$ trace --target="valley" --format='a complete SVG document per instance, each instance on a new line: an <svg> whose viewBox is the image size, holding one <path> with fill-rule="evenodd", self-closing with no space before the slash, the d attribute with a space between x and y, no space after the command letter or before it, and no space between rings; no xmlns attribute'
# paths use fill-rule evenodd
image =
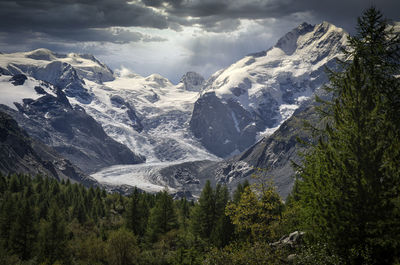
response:
<svg viewBox="0 0 400 265"><path fill-rule="evenodd" d="M58 54L46 49L40 49L24 53L0 54L0 89L3 95L0 100L1 110L11 115L30 136L53 148L82 169L84 173L100 183L135 186L145 191L156 192L168 187L170 193L187 192L196 197L207 179L215 183L223 183L233 190L237 183L246 179L250 180L255 167L269 169L281 196L286 197L293 185L291 164L291 157L296 158L299 150L293 139L303 132L299 123L285 123L295 113L313 104L314 96L327 81L325 67L334 68L336 58L340 57L340 48L346 44L347 33L331 24L324 22L314 26L304 23L283 36L275 45L266 51L250 54L232 65L215 73L207 81L197 73L187 72L176 86L163 76L156 74L143 77L125 68L112 70L91 55L67 54ZM287 126L293 125L291 142L276 142ZM254 150L265 143L269 144L256 156L245 156L249 149ZM12 83L12 76L26 77L20 85ZM182 175L182 165L195 165L189 169ZM284 161L276 158L286 154Z"/></svg>

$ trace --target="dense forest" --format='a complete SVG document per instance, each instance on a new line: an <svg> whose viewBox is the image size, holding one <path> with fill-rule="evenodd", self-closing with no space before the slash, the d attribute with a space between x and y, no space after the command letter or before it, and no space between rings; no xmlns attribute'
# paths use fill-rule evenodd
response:
<svg viewBox="0 0 400 265"><path fill-rule="evenodd" d="M204 264L225 264L230 258L233 262L246 263L272 262L268 254L275 255L276 250L265 243L278 237L276 233L284 206L276 192L269 186L260 187L260 196L252 190L247 182L239 185L231 201L227 188L219 185L213 189L208 181L197 203L185 199L173 200L166 190L155 194L149 194L136 190L128 197L117 194L109 194L98 188L86 188L82 185L36 176L13 175L0 177L1 202L0 207L0 221L1 243L0 264Z"/></svg>
<svg viewBox="0 0 400 265"><path fill-rule="evenodd" d="M316 125L305 124L313 133L314 139L306 143L308 151L303 154L303 163L296 165L296 181L292 193L284 202L276 191L267 170L258 170L251 185L247 182L240 183L232 195L224 185L213 186L207 182L197 202L184 199L173 200L167 189L154 195L135 190L131 195L110 194L99 188L86 188L82 185L38 176L12 175L0 177L0 264L232 264L374 264L400 264L400 82L398 78L400 63L400 37L375 8L370 8L358 19L357 34L349 38L339 72L329 71L330 83L325 87L333 100L318 99L320 122Z"/></svg>

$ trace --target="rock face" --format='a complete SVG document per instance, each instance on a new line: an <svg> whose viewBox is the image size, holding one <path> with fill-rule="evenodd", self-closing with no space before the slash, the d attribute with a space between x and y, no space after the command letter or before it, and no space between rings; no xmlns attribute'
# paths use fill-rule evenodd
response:
<svg viewBox="0 0 400 265"><path fill-rule="evenodd" d="M185 90L192 91L201 91L203 85L205 81L204 77L203 77L199 74L195 72L187 72L187 73L183 75L178 86Z"/></svg>
<svg viewBox="0 0 400 265"><path fill-rule="evenodd" d="M271 243L271 246L276 247L285 247L294 248L300 245L305 233L305 232L298 231L294 231L287 236L284 236L279 240L275 242Z"/></svg>
<svg viewBox="0 0 400 265"><path fill-rule="evenodd" d="M330 68L336 67L335 59L341 54L340 50L345 44L347 35L343 30L325 22L314 26L304 23L281 38L274 47L264 52L249 55L229 67L214 74L204 85L202 95L195 104L190 124L190 129L209 151L224 158L233 152L242 152L254 143L257 135L270 134L292 115L295 110L306 100L311 98L327 80L324 70L326 66ZM239 126L231 126L235 123Z"/></svg>
<svg viewBox="0 0 400 265"><path fill-rule="evenodd" d="M224 157L231 154L235 151L242 150L254 143L257 129L255 123L250 123L253 121L250 113L243 109L237 102L233 101L222 102L219 98L217 98L214 92L210 92L203 95L200 99L196 101L190 123L190 128L193 133L208 150L221 157ZM205 124L209 127L204 128Z"/></svg>
<svg viewBox="0 0 400 265"><path fill-rule="evenodd" d="M318 122L318 117L315 111L315 105L310 102L296 110L292 117L283 123L278 130L268 137L262 139L247 150L239 155L220 163L219 167L215 172L217 182L224 183L234 189L238 183L246 179L252 182L250 176L254 173L256 168L268 169L268 173L273 179L273 183L277 188L278 193L285 199L290 192L294 182L293 176L294 172L292 165L292 161L298 163L300 162L299 152L304 151L305 147L298 142L298 139L308 142L312 141L311 132L305 128L304 122L306 121L314 125Z"/></svg>
<svg viewBox="0 0 400 265"><path fill-rule="evenodd" d="M125 110L127 119L126 118L123 122L128 125L129 125L138 132L142 132L143 128L141 121L136 114L136 112L133 107L120 96L116 95L112 95L110 98L110 101L113 107Z"/></svg>
<svg viewBox="0 0 400 265"><path fill-rule="evenodd" d="M131 164L144 162L144 158L133 153L125 146L115 141L108 136L100 125L80 107L76 105L72 106L62 89L53 86L47 83L29 79L29 83L23 87L14 87L24 91L32 90L31 94L36 94L35 98L23 98L21 102L13 102L17 110L12 109L11 106L0 105L0 110L7 113L12 116L25 131L32 137L39 140L53 148L80 168L86 173L90 173L104 167L115 164ZM8 83L2 82L3 88ZM34 87L28 87L30 83Z"/></svg>
<svg viewBox="0 0 400 265"><path fill-rule="evenodd" d="M308 142L312 141L311 132L305 128L304 121L308 122L318 127L318 117L315 111L315 103L309 100L296 110L292 117L287 120L270 136L264 138L245 151L235 156L225 160L219 161L202 161L192 162L186 173L184 173L186 177L190 176L194 179L199 180L199 185L186 186L186 191L190 191L194 196L198 196L205 181L212 176L211 181L214 184L220 183L227 186L231 191L236 189L237 185L247 179L251 184L254 180L250 176L255 173L257 168L266 169L268 175L272 177L273 182L282 198L286 198L292 189L294 183L292 161L298 163L300 162L299 152L305 151L305 147L298 142L298 138ZM168 172L169 179L180 179L182 174L181 168L187 165L181 164L171 166L160 172ZM161 174L165 179L166 174ZM325 97L327 95L320 95Z"/></svg>
<svg viewBox="0 0 400 265"><path fill-rule="evenodd" d="M8 115L0 111L0 173L5 174L20 173L34 175L39 174L53 177L59 180L64 179L69 179L75 182L81 183L87 186L95 185L99 184L95 180L86 176L76 167L69 161L61 157L56 151L40 142L32 139L18 126L17 122Z"/></svg>
<svg viewBox="0 0 400 265"><path fill-rule="evenodd" d="M23 74L18 74L14 76L8 81L11 81L14 86L16 86L23 85L27 79L27 77Z"/></svg>

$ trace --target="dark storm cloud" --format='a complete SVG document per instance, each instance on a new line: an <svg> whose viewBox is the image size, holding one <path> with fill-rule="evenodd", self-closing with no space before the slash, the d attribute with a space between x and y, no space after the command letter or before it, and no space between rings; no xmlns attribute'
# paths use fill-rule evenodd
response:
<svg viewBox="0 0 400 265"><path fill-rule="evenodd" d="M58 36L76 31L78 35L84 30L95 28L124 27L133 26L163 29L168 27L168 22L166 17L156 12L150 8L138 3L129 3L124 0L101 0L97 1L91 0L19 0L15 1L7 0L2 0L0 3L0 15L1 19L0 28L1 32L22 32L27 31L40 32ZM101 41L108 41L109 36L98 30L99 36L93 39L97 42L101 36L106 37ZM131 35L133 41L138 37ZM95 37L92 33L88 35ZM126 33L123 37L127 37Z"/></svg>
<svg viewBox="0 0 400 265"><path fill-rule="evenodd" d="M319 20L326 20L351 31L356 22L356 17L360 15L363 10L373 5L380 9L384 13L386 17L398 20L400 19L400 1L396 0L338 0L332 1L310 0L221 0L217 1L213 0L169 1L156 0L158 1L143 0L144 4L158 7L168 13L170 17L170 21L174 21L177 17L191 17L190 21L185 21L194 24L198 24L206 30L214 31L215 26L222 21L237 19L259 19L272 18L281 19L296 13L307 12ZM232 25L226 24L226 31L232 31ZM222 31L221 26L219 31Z"/></svg>
<svg viewBox="0 0 400 265"><path fill-rule="evenodd" d="M121 28L115 28L111 29L94 29L72 30L65 30L61 32L56 31L52 32L48 32L52 37L56 37L62 40L70 41L75 42L106 42L120 44L125 44L125 43L142 41L147 42L154 41L156 42L165 41L166 39L158 37L154 37L138 32L134 32Z"/></svg>
<svg viewBox="0 0 400 265"><path fill-rule="evenodd" d="M308 12L315 18L322 20L327 20L339 26L349 29L355 24L355 19L364 9L373 4L382 10L387 17L399 19L400 0L377 0L373 1L357 0L340 0L332 1L310 0L176 0L35 0L0 0L0 32L38 32L59 38L65 35L67 39L74 39L78 41L91 41L119 42L123 43L144 39L136 34L125 32L120 34L121 39L118 41L116 35L109 34L103 30L112 27L128 27L132 26L162 29L170 28L179 31L185 26L198 25L207 31L216 32L228 32L236 30L240 25L239 19L265 19L270 18L281 19L299 12Z"/></svg>
<svg viewBox="0 0 400 265"><path fill-rule="evenodd" d="M352 33L356 23L356 18L367 8L373 5L382 11L385 17L400 21L400 0L220 0L0 0L0 52L24 51L44 47L59 52L82 52L103 55L116 65L129 54L136 54L136 47L143 47L148 53L141 58L144 62L139 66L149 72L165 72L166 76L180 75L186 70L196 70L207 76L217 69L225 67L249 53L265 50L275 43L278 38L302 22L314 24L324 21L330 22ZM145 32L157 32L149 29L170 29L180 33L160 33L169 39L163 44L156 43L167 39L142 33ZM201 29L185 31L185 27L195 26ZM177 50L182 50L182 58L177 58ZM119 51L128 46L124 54ZM165 58L165 63L160 63L160 58ZM139 30L128 27L146 28ZM242 19L252 20L251 23ZM177 81L181 77L174 77ZM128 57L135 60L136 57Z"/></svg>

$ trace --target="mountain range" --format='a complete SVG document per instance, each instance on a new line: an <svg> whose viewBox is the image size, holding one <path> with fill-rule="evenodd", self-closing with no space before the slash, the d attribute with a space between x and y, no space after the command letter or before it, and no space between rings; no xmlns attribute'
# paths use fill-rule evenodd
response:
<svg viewBox="0 0 400 265"><path fill-rule="evenodd" d="M197 73L187 72L176 86L158 74L143 77L124 68L113 71L91 55L59 54L46 49L0 55L0 109L3 127L8 135L18 135L18 141L10 136L1 138L2 149L20 157L11 164L4 151L1 158L0 169L3 173L22 172L47 174L57 178L68 178L96 183L136 186L143 190L154 192L166 188L180 196L197 196L206 180L227 184L232 190L239 181L250 178L257 168L267 169L282 196L287 197L293 184L291 161L299 161L298 152L302 150L296 139L311 140L309 133L303 129L302 120L316 121L314 94L323 93L321 87L328 82L325 67L336 69L336 59L341 56L341 48L346 46L347 32L331 24L325 22L315 25L303 23L285 35L270 49L246 56L230 66L215 73L207 80ZM18 142L22 143L27 152L12 151ZM68 164L73 170L62 172L60 163ZM26 166L34 159L39 166Z"/></svg>

